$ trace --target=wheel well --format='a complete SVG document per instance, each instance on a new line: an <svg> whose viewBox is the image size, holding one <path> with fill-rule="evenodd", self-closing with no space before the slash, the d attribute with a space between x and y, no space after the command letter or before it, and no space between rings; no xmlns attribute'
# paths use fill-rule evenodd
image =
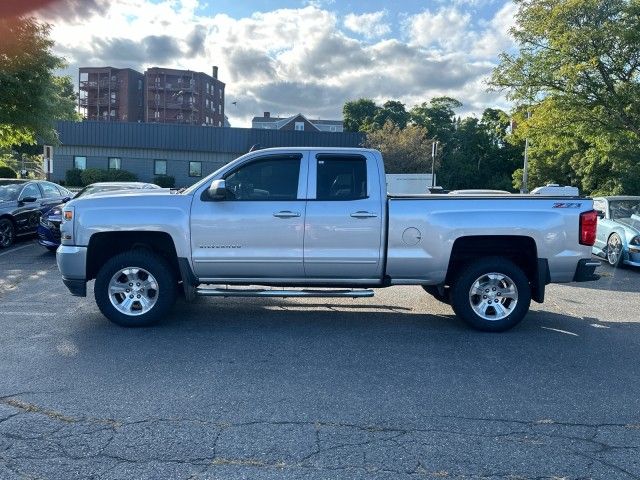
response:
<svg viewBox="0 0 640 480"><path fill-rule="evenodd" d="M170 235L164 232L153 232L128 231L124 232L112 232L96 233L91 236L88 247L87 254L87 280L94 279L101 266L109 259L115 255L123 252L140 248L149 250L164 257L172 267L177 277L179 278L179 270L176 250L173 240Z"/></svg>
<svg viewBox="0 0 640 480"><path fill-rule="evenodd" d="M16 227L16 223L14 218L10 215L4 214L6 215L0 215L0 219L6 219L10 221L14 225L14 229Z"/></svg>
<svg viewBox="0 0 640 480"><path fill-rule="evenodd" d="M505 257L512 261L522 269L529 280L535 286L538 276L538 259L535 241L531 237L521 236L469 236L458 238L454 243L449 262L446 280L446 284L450 284L460 270L470 263L481 257L494 256Z"/></svg>

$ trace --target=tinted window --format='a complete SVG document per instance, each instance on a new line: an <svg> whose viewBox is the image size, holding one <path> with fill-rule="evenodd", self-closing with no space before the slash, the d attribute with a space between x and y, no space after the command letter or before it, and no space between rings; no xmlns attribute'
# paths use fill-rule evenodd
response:
<svg viewBox="0 0 640 480"><path fill-rule="evenodd" d="M86 157L84 156L75 156L74 159L74 168L76 169L85 170L86 168Z"/></svg>
<svg viewBox="0 0 640 480"><path fill-rule="evenodd" d="M58 197L60 196L60 192L58 190L55 185L48 183L41 183L40 185L44 193L44 197L47 198L53 198Z"/></svg>
<svg viewBox="0 0 640 480"><path fill-rule="evenodd" d="M189 176L192 177L198 177L202 176L202 164L203 163L199 162L190 161L189 164Z"/></svg>
<svg viewBox="0 0 640 480"><path fill-rule="evenodd" d="M29 185L25 186L20 196L20 198L30 197L41 198L42 198L42 194L41 194L40 190L36 184L27 184Z"/></svg>
<svg viewBox="0 0 640 480"><path fill-rule="evenodd" d="M226 184L230 199L243 200L295 200L297 196L300 162L299 158L294 159L288 158L277 158L279 159L259 160L243 166L226 177Z"/></svg>
<svg viewBox="0 0 640 480"><path fill-rule="evenodd" d="M316 198L319 200L351 200L367 198L366 172L366 159L359 157L323 157L318 157L317 164L317 193Z"/></svg>
<svg viewBox="0 0 640 480"><path fill-rule="evenodd" d="M121 158L115 157L109 157L108 162L108 169L113 170L120 170L121 168Z"/></svg>
<svg viewBox="0 0 640 480"><path fill-rule="evenodd" d="M165 160L155 160L154 163L154 174L157 175L166 175L167 173L167 161Z"/></svg>

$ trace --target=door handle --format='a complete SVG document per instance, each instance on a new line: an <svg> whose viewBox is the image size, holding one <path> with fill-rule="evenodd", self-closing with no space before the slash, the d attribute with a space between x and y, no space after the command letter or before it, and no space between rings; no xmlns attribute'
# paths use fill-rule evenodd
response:
<svg viewBox="0 0 640 480"><path fill-rule="evenodd" d="M273 214L274 217L283 218L290 218L299 217L302 215L298 212L286 211L281 211Z"/></svg>
<svg viewBox="0 0 640 480"><path fill-rule="evenodd" d="M362 211L358 211L357 212L353 212L350 216L354 218L373 218L377 217L377 214L372 212Z"/></svg>

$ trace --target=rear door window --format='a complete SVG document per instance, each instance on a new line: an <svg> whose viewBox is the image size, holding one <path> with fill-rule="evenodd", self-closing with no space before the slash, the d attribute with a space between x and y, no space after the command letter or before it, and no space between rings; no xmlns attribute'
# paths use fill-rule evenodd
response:
<svg viewBox="0 0 640 480"><path fill-rule="evenodd" d="M367 176L366 159L363 157L330 157L324 156L318 156L317 163L317 181L316 200L355 200L367 198Z"/></svg>

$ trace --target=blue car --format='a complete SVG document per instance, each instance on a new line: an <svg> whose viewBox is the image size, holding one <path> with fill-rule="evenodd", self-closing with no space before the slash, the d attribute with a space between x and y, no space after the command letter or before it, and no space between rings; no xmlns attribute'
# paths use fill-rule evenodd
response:
<svg viewBox="0 0 640 480"><path fill-rule="evenodd" d="M60 226L62 219L62 210L63 204L58 204L41 216L37 232L39 244L54 252L60 244ZM78 198L87 195L105 192L112 192L124 190L149 189L161 189L155 184L139 182L103 182L91 184L85 187L73 197Z"/></svg>
<svg viewBox="0 0 640 480"><path fill-rule="evenodd" d="M613 196L609 197L594 197L594 208L598 213L599 218L597 227L596 240L592 250L594 254L606 259L611 266L616 267L623 264L640 267L640 196Z"/></svg>

